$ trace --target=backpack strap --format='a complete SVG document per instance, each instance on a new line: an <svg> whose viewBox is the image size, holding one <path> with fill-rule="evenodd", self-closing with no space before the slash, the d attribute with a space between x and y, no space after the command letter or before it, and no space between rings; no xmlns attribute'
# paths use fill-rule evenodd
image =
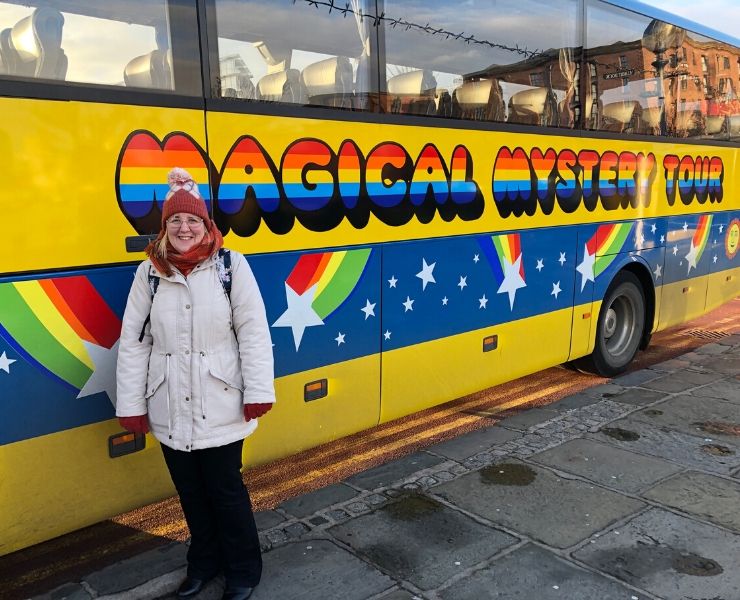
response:
<svg viewBox="0 0 740 600"><path fill-rule="evenodd" d="M230 251L224 248L220 248L218 252L217 259L219 263L217 267L219 279L230 303L230 298L232 283L232 270L231 255Z"/></svg>
<svg viewBox="0 0 740 600"><path fill-rule="evenodd" d="M151 294L151 299L153 304L154 297L157 291L160 282L160 278L155 275L151 266L150 265L148 277L148 282ZM140 344L142 342L145 335L145 330L150 321L151 311L147 316L144 322L140 333L139 340Z"/></svg>

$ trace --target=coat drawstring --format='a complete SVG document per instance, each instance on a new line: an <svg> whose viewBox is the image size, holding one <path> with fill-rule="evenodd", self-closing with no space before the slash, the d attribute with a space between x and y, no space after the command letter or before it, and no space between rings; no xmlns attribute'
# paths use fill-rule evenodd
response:
<svg viewBox="0 0 740 600"><path fill-rule="evenodd" d="M200 380L201 403L201 407L202 417L205 421L206 417L206 407L207 397L206 388L204 384L204 371L207 369L208 365L206 357L205 352L201 351L200 353L201 357Z"/></svg>
<svg viewBox="0 0 740 600"><path fill-rule="evenodd" d="M172 440L172 419L170 403L170 353L166 353L166 397L168 417L168 438Z"/></svg>

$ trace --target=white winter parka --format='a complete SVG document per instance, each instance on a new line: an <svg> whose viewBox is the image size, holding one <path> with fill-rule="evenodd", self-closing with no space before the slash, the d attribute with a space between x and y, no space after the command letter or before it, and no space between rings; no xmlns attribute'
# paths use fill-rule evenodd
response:
<svg viewBox="0 0 740 600"><path fill-rule="evenodd" d="M186 279L177 269L171 277L160 274L148 259L137 268L124 313L117 365L117 416L134 416L148 414L151 432L163 444L177 450L188 451L225 445L246 437L257 427L256 419L244 421L243 403L275 403L272 345L263 300L251 269L242 254L230 251L231 255L231 282L230 303L218 273L223 264L215 255L196 266ZM149 282L150 273L160 279L154 297ZM144 327L148 315L151 321Z"/></svg>

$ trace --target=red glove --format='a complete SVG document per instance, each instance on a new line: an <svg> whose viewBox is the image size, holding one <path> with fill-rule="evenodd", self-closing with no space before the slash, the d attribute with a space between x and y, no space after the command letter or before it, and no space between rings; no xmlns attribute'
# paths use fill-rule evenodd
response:
<svg viewBox="0 0 740 600"><path fill-rule="evenodd" d="M148 417L145 413L144 415L124 417L119 417L118 420L120 425L126 430L132 433L147 434L150 430L148 421Z"/></svg>
<svg viewBox="0 0 740 600"><path fill-rule="evenodd" d="M266 413L272 408L273 404L271 403L261 403L257 404L244 404L244 414L246 422L251 420L262 416Z"/></svg>

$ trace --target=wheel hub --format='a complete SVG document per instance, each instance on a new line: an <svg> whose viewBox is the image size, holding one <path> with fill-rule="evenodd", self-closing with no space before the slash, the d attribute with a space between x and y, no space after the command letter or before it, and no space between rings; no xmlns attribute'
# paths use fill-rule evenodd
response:
<svg viewBox="0 0 740 600"><path fill-rule="evenodd" d="M616 331L617 325L617 316L616 312L614 308L610 307L607 312L606 317L604 323L604 337L608 339L612 337Z"/></svg>

